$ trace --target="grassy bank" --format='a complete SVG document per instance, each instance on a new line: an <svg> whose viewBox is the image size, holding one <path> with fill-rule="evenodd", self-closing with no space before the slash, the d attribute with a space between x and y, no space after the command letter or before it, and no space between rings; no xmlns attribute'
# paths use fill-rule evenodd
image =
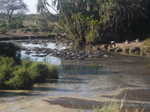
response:
<svg viewBox="0 0 150 112"><path fill-rule="evenodd" d="M42 63L26 61L21 61L21 63L17 65L13 58L5 57L0 57L0 89L31 89L35 83L40 83L44 82L48 79L56 79L58 78L58 74L57 67L52 65Z"/></svg>
<svg viewBox="0 0 150 112"><path fill-rule="evenodd" d="M124 105L115 104L117 103L111 103L113 104L106 105L100 108L98 107L93 109L93 112L144 112L144 109L140 109L132 108L128 109L121 107Z"/></svg>

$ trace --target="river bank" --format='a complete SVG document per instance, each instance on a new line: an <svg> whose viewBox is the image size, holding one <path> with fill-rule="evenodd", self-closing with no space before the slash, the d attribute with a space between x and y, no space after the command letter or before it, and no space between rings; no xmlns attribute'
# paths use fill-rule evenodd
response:
<svg viewBox="0 0 150 112"><path fill-rule="evenodd" d="M150 104L149 98L150 78L149 74L150 72L150 62L148 57L127 56L115 54L110 54L107 52L103 52L107 53L99 57L93 57L89 58L89 57L81 59L71 59L70 57L66 59L61 56L57 55L52 56L58 57L56 58L60 60L59 67L59 78L57 83L51 83L47 82L43 84L38 84L34 86L33 90L29 91L10 91L12 90L4 91L0 91L0 112L15 112L19 111L26 112L71 112L76 112L80 110L86 112L91 112L92 107L89 108L89 104L95 106L112 102L112 101L121 103L120 102L122 98L123 100L127 93L125 105L131 106L131 109L137 109L135 108L145 109L145 112L149 112ZM44 54L44 50L51 51L51 49L53 54L53 51L62 52L68 47L56 41L46 40L34 40L30 39L32 40L17 41L15 42L24 47L21 49L26 51L26 47L32 53L26 54L28 55L27 59L31 59L28 57L36 57L35 62L39 59L43 58L42 62L50 63L46 59L54 60L54 58L50 58L52 55L50 52L47 56L39 53L43 52ZM67 56L67 49L64 56Z"/></svg>
<svg viewBox="0 0 150 112"><path fill-rule="evenodd" d="M108 103L113 102L117 102L120 104L121 99L125 99L124 104L125 107L130 107L130 109L145 109L145 112L149 112L150 108L149 92L150 84L150 79L149 72L150 74L149 63L149 58L139 57L132 57L122 56L116 55L118 56L111 57L106 60L105 58L84 60L76 61L67 60L62 62L61 71L59 75L61 77L57 83L47 83L34 86L33 90L27 91L13 91L9 90L5 91L0 91L0 112L15 112L19 111L24 112L71 112L78 112L79 110L85 112L91 112L94 106L101 106Z"/></svg>
<svg viewBox="0 0 150 112"><path fill-rule="evenodd" d="M22 33L18 32L20 33L12 33L4 34L0 34L0 41L18 40L29 40L35 44L35 43L38 44L46 43L48 41L46 40L53 42L58 43L56 44L62 43L66 46L69 46L69 48L62 51L61 52L56 50L54 51L51 49L35 49L33 50L42 51L42 50L48 53L52 53L52 55L65 58L66 59L80 59L91 58L108 57L112 54L118 54L130 56L150 56L149 47L150 46L144 46L144 41L134 40L136 41L127 41L120 43L114 43L116 42L110 43L101 44L90 46L92 45L86 45L84 49L76 50L78 49L73 49L70 47L74 44L72 42L65 39L64 38L62 35L57 37L54 35L42 34L35 33L35 34L30 32L28 33ZM44 39L47 41L42 41L42 43L41 43L40 39ZM30 52L32 52L27 49L26 49L28 53Z"/></svg>

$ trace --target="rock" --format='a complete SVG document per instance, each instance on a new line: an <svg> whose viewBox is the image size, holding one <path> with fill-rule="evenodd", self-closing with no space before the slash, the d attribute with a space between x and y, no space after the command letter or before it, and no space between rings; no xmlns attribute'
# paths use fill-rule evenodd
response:
<svg viewBox="0 0 150 112"><path fill-rule="evenodd" d="M110 57L106 54L102 56L105 58L107 58Z"/></svg>
<svg viewBox="0 0 150 112"><path fill-rule="evenodd" d="M88 58L92 58L92 55L90 54L89 53Z"/></svg>
<svg viewBox="0 0 150 112"><path fill-rule="evenodd" d="M130 52L130 48L125 48L124 51L124 53L129 54Z"/></svg>
<svg viewBox="0 0 150 112"><path fill-rule="evenodd" d="M135 42L138 43L139 41L139 39L136 39Z"/></svg>
<svg viewBox="0 0 150 112"><path fill-rule="evenodd" d="M111 48L107 50L109 51L107 52L115 52L116 48Z"/></svg>
<svg viewBox="0 0 150 112"><path fill-rule="evenodd" d="M129 41L127 40L123 43L128 44L129 44Z"/></svg>
<svg viewBox="0 0 150 112"><path fill-rule="evenodd" d="M24 53L28 55L32 53L32 51L26 51L26 52Z"/></svg>
<svg viewBox="0 0 150 112"><path fill-rule="evenodd" d="M135 54L140 54L141 50L139 47L133 47L132 49L131 47L130 53Z"/></svg>
<svg viewBox="0 0 150 112"><path fill-rule="evenodd" d="M119 53L123 51L123 49L121 48L116 48L115 52Z"/></svg>
<svg viewBox="0 0 150 112"><path fill-rule="evenodd" d="M31 56L35 57L46 57L48 55L46 54L36 54Z"/></svg>

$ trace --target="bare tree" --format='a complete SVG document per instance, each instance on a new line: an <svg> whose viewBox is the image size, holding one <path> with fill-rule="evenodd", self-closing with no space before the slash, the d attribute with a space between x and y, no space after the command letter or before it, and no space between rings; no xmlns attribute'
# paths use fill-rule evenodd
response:
<svg viewBox="0 0 150 112"><path fill-rule="evenodd" d="M11 23L12 18L13 14L19 12L20 11L27 10L27 6L26 5L23 1L24 0L0 0L0 13L6 16L6 18L9 24L10 23Z"/></svg>

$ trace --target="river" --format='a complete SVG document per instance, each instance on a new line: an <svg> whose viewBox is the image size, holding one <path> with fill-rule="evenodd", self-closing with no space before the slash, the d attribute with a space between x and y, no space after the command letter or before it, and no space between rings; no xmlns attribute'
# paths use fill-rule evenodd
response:
<svg viewBox="0 0 150 112"><path fill-rule="evenodd" d="M36 84L32 90L15 91L11 90L6 91L2 90L0 92L0 112L78 112L80 109L86 111L84 112L89 112L90 108L87 104L87 108L83 108L87 102L91 101L106 102L111 102L112 100L119 101L123 98L127 100L135 106L139 106L139 105L143 108L149 108L150 104L150 62L149 58L143 57L134 57L128 56L114 55L110 57L96 59L76 60L66 60L46 54L42 52L34 52L29 49L36 48L48 48L62 50L60 49L65 49L66 46L48 41L42 43L38 43L35 41L27 40L25 41L16 41L14 42L23 47L28 48L28 51L22 50L21 53L21 59L28 59L34 61L39 61L57 65L59 66L59 80L54 83L47 82L43 84Z"/></svg>

